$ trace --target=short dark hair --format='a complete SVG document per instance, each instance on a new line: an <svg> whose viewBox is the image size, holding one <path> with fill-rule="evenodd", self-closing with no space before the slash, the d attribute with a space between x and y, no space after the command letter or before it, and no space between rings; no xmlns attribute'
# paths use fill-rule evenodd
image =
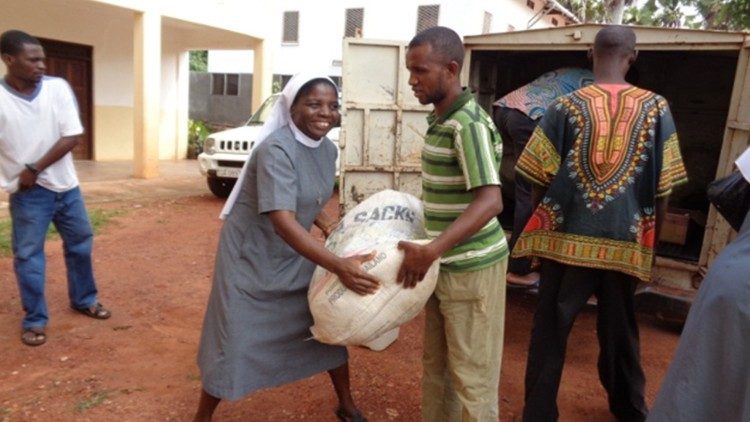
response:
<svg viewBox="0 0 750 422"><path fill-rule="evenodd" d="M293 101L292 106L296 103L298 99L306 95L313 90L316 86L320 84L324 84L328 85L334 89L338 94L338 89L335 84L328 79L322 78L316 78L310 80L304 84L300 88L297 93Z"/></svg>
<svg viewBox="0 0 750 422"><path fill-rule="evenodd" d="M8 30L0 35L0 54L18 55L17 54L24 50L24 44L41 45L38 39L20 30Z"/></svg>
<svg viewBox="0 0 750 422"><path fill-rule="evenodd" d="M632 53L635 49L636 43L636 37L634 31L628 27L620 25L609 25L600 30L595 37L593 49L595 54L600 55L624 55Z"/></svg>
<svg viewBox="0 0 750 422"><path fill-rule="evenodd" d="M464 57L464 48L463 43L459 35L453 30L449 28L440 26L436 26L427 29L417 34L409 43L408 48L411 48L422 45L430 45L434 52L442 56L446 63L453 61L457 62L461 70Z"/></svg>

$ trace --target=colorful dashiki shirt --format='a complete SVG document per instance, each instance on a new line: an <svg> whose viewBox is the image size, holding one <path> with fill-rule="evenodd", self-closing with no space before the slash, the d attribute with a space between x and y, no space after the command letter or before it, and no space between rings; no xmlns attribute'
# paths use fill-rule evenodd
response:
<svg viewBox="0 0 750 422"><path fill-rule="evenodd" d="M669 195L674 186L687 181L674 123L666 100L657 94L629 85L603 85L595 84L559 98L547 110L518 161L516 170L534 183L547 188L544 198L530 219L514 249L514 256L537 256L576 266L614 270L635 276L644 281L649 281L655 242L655 212L656 198Z"/></svg>
<svg viewBox="0 0 750 422"><path fill-rule="evenodd" d="M546 73L529 83L509 93L493 104L495 106L517 109L525 114L533 120L540 118L548 107L557 97L568 94L583 87L590 85L594 82L594 75L590 70L581 68L562 68Z"/></svg>

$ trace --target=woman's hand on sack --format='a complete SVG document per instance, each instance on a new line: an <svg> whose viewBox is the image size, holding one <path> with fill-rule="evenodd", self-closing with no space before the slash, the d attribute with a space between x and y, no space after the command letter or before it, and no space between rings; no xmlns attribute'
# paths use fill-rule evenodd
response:
<svg viewBox="0 0 750 422"><path fill-rule="evenodd" d="M414 288L418 282L422 281L433 262L438 258L432 251L429 245L422 245L406 241L399 241L398 246L404 253L404 259L399 270L397 277L397 282L403 284L403 288Z"/></svg>
<svg viewBox="0 0 750 422"><path fill-rule="evenodd" d="M335 272L343 284L349 289L360 295L372 294L379 288L380 284L379 280L375 277L362 269L362 263L372 260L376 256L374 252L364 255L359 255L343 258L341 258L340 268Z"/></svg>

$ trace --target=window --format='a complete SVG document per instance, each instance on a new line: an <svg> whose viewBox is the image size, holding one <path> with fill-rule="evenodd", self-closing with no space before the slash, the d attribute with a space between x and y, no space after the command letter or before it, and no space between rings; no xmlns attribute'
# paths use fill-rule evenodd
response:
<svg viewBox="0 0 750 422"><path fill-rule="evenodd" d="M484 14L482 29L482 33L485 34L491 32L493 15L490 13L485 11Z"/></svg>
<svg viewBox="0 0 750 422"><path fill-rule="evenodd" d="M285 11L283 15L283 30L282 43L299 43L299 11Z"/></svg>
<svg viewBox="0 0 750 422"><path fill-rule="evenodd" d="M225 81L224 74L211 74L212 84L211 95L223 95L224 91Z"/></svg>
<svg viewBox="0 0 750 422"><path fill-rule="evenodd" d="M233 96L239 96L239 74L226 74L225 77L226 79L224 95Z"/></svg>
<svg viewBox="0 0 750 422"><path fill-rule="evenodd" d="M352 9L345 9L345 30L344 37L362 37L363 26L364 8L354 8Z"/></svg>
<svg viewBox="0 0 750 422"><path fill-rule="evenodd" d="M557 19L552 17L551 22L553 26L558 26L559 24Z"/></svg>
<svg viewBox="0 0 750 422"><path fill-rule="evenodd" d="M536 9L535 8L535 3L531 0L527 0L526 5L532 10Z"/></svg>
<svg viewBox="0 0 750 422"><path fill-rule="evenodd" d="M212 73L211 76L212 82L211 95L216 95L239 96L239 74L234 74Z"/></svg>
<svg viewBox="0 0 750 422"><path fill-rule="evenodd" d="M422 6L418 6L418 12L417 27L416 32L418 33L424 30L438 25L439 9L439 5L426 5Z"/></svg>

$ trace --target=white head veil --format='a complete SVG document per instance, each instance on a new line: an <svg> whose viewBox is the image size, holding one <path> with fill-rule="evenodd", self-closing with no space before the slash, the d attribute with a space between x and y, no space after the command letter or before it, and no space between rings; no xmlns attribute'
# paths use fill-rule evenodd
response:
<svg viewBox="0 0 750 422"><path fill-rule="evenodd" d="M220 214L220 218L224 219L229 215L241 188L252 152L257 148L259 143L266 139L273 132L291 122L290 108L300 88L308 82L315 79L324 79L330 81L335 88L335 84L325 73L319 72L300 72L291 78L282 91L281 96L275 104L268 117L264 123L257 137L258 140L248 156L233 189L230 194Z"/></svg>

